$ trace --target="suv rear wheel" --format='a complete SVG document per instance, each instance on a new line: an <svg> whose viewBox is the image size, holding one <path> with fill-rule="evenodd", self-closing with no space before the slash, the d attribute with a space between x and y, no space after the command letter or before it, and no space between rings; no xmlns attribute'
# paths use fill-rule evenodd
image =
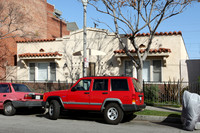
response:
<svg viewBox="0 0 200 133"><path fill-rule="evenodd" d="M14 107L11 102L8 102L4 104L4 114L7 116L11 116L15 114L16 113L16 109Z"/></svg>
<svg viewBox="0 0 200 133"><path fill-rule="evenodd" d="M50 102L49 109L49 118L53 120L57 120L59 116L60 112L60 104L57 102L59 101L53 100Z"/></svg>
<svg viewBox="0 0 200 133"><path fill-rule="evenodd" d="M112 103L108 104L105 108L104 113L104 118L107 123L111 124L115 124L115 125L121 122L123 118L124 113L123 112L119 105L116 103Z"/></svg>

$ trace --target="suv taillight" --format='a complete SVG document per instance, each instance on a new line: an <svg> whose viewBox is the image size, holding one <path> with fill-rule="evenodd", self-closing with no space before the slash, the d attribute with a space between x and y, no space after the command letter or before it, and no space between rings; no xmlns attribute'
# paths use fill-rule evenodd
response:
<svg viewBox="0 0 200 133"><path fill-rule="evenodd" d="M25 94L24 99L32 99L32 95L28 94Z"/></svg>
<svg viewBox="0 0 200 133"><path fill-rule="evenodd" d="M132 104L136 104L136 95L134 94L132 94Z"/></svg>

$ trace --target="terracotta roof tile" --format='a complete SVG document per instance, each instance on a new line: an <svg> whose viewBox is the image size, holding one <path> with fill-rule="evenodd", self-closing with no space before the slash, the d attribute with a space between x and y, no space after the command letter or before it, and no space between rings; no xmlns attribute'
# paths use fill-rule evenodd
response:
<svg viewBox="0 0 200 133"><path fill-rule="evenodd" d="M16 43L21 43L34 42L48 42L57 40L53 38L51 39L43 39L29 40L17 40Z"/></svg>
<svg viewBox="0 0 200 133"><path fill-rule="evenodd" d="M160 36L167 35L182 35L182 32L181 31L175 32L177 31L171 32L172 31L168 32L161 32L159 33L157 32L153 35L157 36L162 35ZM135 35L137 36L150 36L150 33L139 33L137 34ZM128 36L129 37L134 35L132 34L127 34L124 36Z"/></svg>
<svg viewBox="0 0 200 133"><path fill-rule="evenodd" d="M158 49L151 49L150 48L149 53L171 53L171 49L165 48L160 48ZM123 53L124 55L125 51L126 50L121 49L119 50L115 50L114 53L117 54L118 53L119 54ZM127 50L131 53L136 53L136 51L134 50ZM145 51L145 49L141 49L140 52L140 53L144 53Z"/></svg>
<svg viewBox="0 0 200 133"><path fill-rule="evenodd" d="M42 57L55 56L61 56L63 55L57 52L53 52L55 53L28 53L20 54L17 56L22 57Z"/></svg>

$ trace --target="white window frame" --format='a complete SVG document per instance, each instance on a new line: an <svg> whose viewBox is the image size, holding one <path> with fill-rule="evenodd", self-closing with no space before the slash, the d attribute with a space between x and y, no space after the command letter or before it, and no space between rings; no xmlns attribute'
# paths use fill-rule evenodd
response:
<svg viewBox="0 0 200 133"><path fill-rule="evenodd" d="M131 76L133 77L137 77L137 72L135 66L133 64L132 68L132 72L133 72ZM132 61L130 60L126 59L128 60L124 60L123 65L124 63L123 67L124 65L124 76L126 73L126 67L125 62L128 61Z"/></svg>
<svg viewBox="0 0 200 133"><path fill-rule="evenodd" d="M149 72L150 76L149 74L150 82L154 82L153 77L153 62L154 60L158 60L161 61L161 81L162 83L163 69L163 60L159 59L148 59L144 61L148 61L150 64L150 74ZM132 77L136 77L137 79L137 71L134 65L133 66L133 73ZM132 61L127 59L123 61L123 68L124 76L126 72L124 71L126 71L125 64L126 61Z"/></svg>
<svg viewBox="0 0 200 133"><path fill-rule="evenodd" d="M144 62L149 62L149 81L151 81L151 69L152 71L151 66L151 62L153 61L149 60L145 60L143 63L143 67L144 67ZM144 70L145 69L143 69L143 70Z"/></svg>
<svg viewBox="0 0 200 133"><path fill-rule="evenodd" d="M162 80L163 68L162 69L163 65L163 61L160 59L154 59L151 61L152 63L151 67L152 65L152 71L151 69L152 74L152 78L151 76L153 82L162 82ZM160 77L161 75L160 79L161 77L160 81L154 81L154 79L153 75L154 77L153 73L154 75L153 68L153 61L160 61L161 63L161 70L160 75L161 73Z"/></svg>
<svg viewBox="0 0 200 133"><path fill-rule="evenodd" d="M35 80L38 80L38 64L41 63L47 63L48 65L48 69L47 67L48 71L47 75L48 79L47 79L49 82L50 78L50 73L51 75L50 70L50 63L56 63L52 61L53 62L29 62L28 66L29 64L28 78L30 81L30 63L35 63ZM57 81L57 66L56 69L56 78L55 78Z"/></svg>

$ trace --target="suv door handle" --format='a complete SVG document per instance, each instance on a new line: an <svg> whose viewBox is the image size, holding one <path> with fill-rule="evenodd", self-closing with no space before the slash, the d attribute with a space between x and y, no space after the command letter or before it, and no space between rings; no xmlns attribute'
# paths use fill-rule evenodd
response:
<svg viewBox="0 0 200 133"><path fill-rule="evenodd" d="M89 94L89 92L85 92L84 94Z"/></svg>
<svg viewBox="0 0 200 133"><path fill-rule="evenodd" d="M101 94L108 94L108 92L104 92Z"/></svg>
<svg viewBox="0 0 200 133"><path fill-rule="evenodd" d="M6 95L3 95L3 97L6 97Z"/></svg>

